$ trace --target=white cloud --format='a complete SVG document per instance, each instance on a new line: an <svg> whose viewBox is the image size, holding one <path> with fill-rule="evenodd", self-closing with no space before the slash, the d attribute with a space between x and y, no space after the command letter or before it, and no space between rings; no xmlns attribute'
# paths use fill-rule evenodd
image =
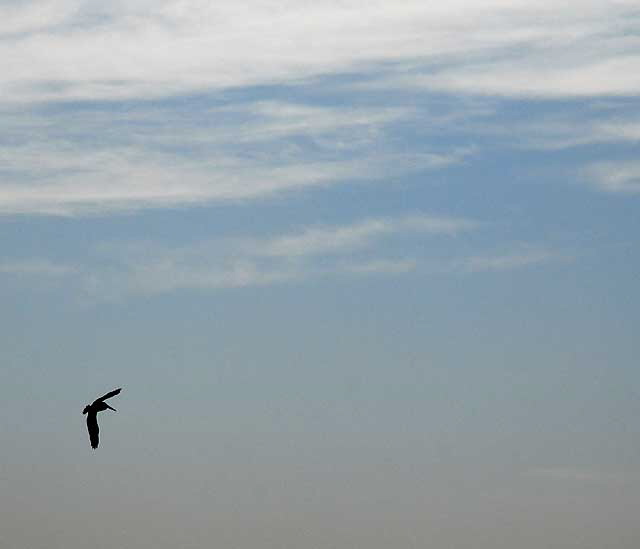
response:
<svg viewBox="0 0 640 549"><path fill-rule="evenodd" d="M602 96L637 96L640 88L640 39L637 32L640 27L640 15L632 2L603 2L566 2L561 6L543 2L530 3L526 6L514 1L509 8L489 6L475 29L458 28L460 33L467 31L467 36L460 36L461 52L447 53L422 69L416 64L409 70L399 70L394 74L376 79L363 86L428 89L448 92L516 97L568 98Z"/></svg>
<svg viewBox="0 0 640 549"><path fill-rule="evenodd" d="M620 161L618 162L608 162L594 163L586 169L586 173L587 177L596 188L603 191L613 193L640 193L640 161Z"/></svg>
<svg viewBox="0 0 640 549"><path fill-rule="evenodd" d="M170 248L147 242L103 247L100 251L100 268L86 270L86 290L96 299L110 299L129 294L155 294L184 289L217 289L268 285L313 277L349 273L354 275L385 274L402 274L416 269L417 261L413 259L394 259L380 258L379 254L386 248L383 238L408 238L413 234L450 235L475 228L477 224L465 219L416 215L407 217L371 219L343 226L307 229L291 234L259 238L225 238ZM365 247L368 253L353 256L355 252L362 252Z"/></svg>
<svg viewBox="0 0 640 549"><path fill-rule="evenodd" d="M569 259L569 257L550 250L542 249L526 249L522 250L496 255L480 255L469 257L460 262L460 266L463 271L472 273L477 272L512 270L557 260L564 260Z"/></svg>
<svg viewBox="0 0 640 549"><path fill-rule="evenodd" d="M428 62L433 68L425 81L428 86L451 91L524 95L563 96L637 93L640 58L637 54L638 5L632 1L572 0L565 2L510 0L455 0L445 3L427 3L416 0L390 2L383 0L344 2L329 0L313 2L254 0L240 3L223 0L219 2L174 0L100 3L88 1L23 2L17 9L3 6L5 40L0 43L1 77L4 101L155 97L172 94L285 81L355 69L362 70L377 62Z"/></svg>
<svg viewBox="0 0 640 549"><path fill-rule="evenodd" d="M342 226L307 227L291 233L259 237L223 237L175 246L148 241L115 242L102 244L78 266L71 266L38 259L0 263L0 274L59 277L74 274L74 287L83 289L85 298L92 302L117 300L136 295L155 295L184 290L211 291L225 289L274 285L321 277L350 276L394 276L415 272L436 276L517 269L554 261L570 260L569 255L544 249L529 247L501 255L479 255L459 260L448 260L442 256L442 246L433 256L424 244L425 237L451 236L477 229L481 225L469 219L416 214L407 216L366 219ZM446 255L455 257L459 253L447 247Z"/></svg>
<svg viewBox="0 0 640 549"><path fill-rule="evenodd" d="M600 137L602 141L630 141L635 142L640 141L640 118L636 117L634 118L629 116L625 119L614 118L613 120L604 121L596 125L595 130Z"/></svg>
<svg viewBox="0 0 640 549"><path fill-rule="evenodd" d="M425 216L409 216L399 219L372 219L350 226L334 228L311 228L297 235L276 238L266 243L261 248L263 254L286 257L335 253L339 253L367 246L376 238L396 233L417 232L452 235L476 227L475 223L465 219Z"/></svg>
<svg viewBox="0 0 640 549"><path fill-rule="evenodd" d="M397 146L385 146L385 127L408 117L411 111L405 108L318 107L305 104L272 101L236 104L229 107L182 111L174 108L136 110L132 113L99 109L45 113L27 110L0 113L5 121L3 138L0 142L0 214L37 214L82 215L252 199L270 196L280 192L346 182L377 181L410 173L442 168L462 161L475 151L470 147L430 149L424 145L416 152Z"/></svg>
<svg viewBox="0 0 640 549"><path fill-rule="evenodd" d="M374 260L355 263L347 263L342 266L345 271L351 273L359 275L378 274L401 274L415 271L418 267L418 261L414 259L378 259Z"/></svg>
<svg viewBox="0 0 640 549"><path fill-rule="evenodd" d="M22 38L24 34L46 31L72 19L78 12L81 2L77 1L43 0L37 2L15 0L0 3L0 36Z"/></svg>
<svg viewBox="0 0 640 549"><path fill-rule="evenodd" d="M310 3L283 1L216 2L173 0L98 3L85 0L51 0L0 4L0 121L4 130L0 140L0 214L83 215L254 199L297 189L368 180L382 180L459 163L476 151L465 139L458 148L426 140L417 149L393 131L396 125L411 125L422 136L434 137L452 113L433 114L429 107L382 101L371 103L342 84L334 84L347 99L331 97L332 105L306 104L272 100L249 102L184 101L190 109L137 103L133 108L78 105L69 100L145 100L174 94L208 92L257 84L306 84L299 89L314 92L315 77L349 71L359 80L387 87L401 85L456 92L552 96L638 94L638 14L633 2L571 0L559 6L552 1L498 0L443 3L327 0ZM528 140L557 147L570 143L636 140L640 134L637 121L620 118L590 126L578 136L561 128ZM47 111L40 102L63 102ZM621 186L632 192L636 184L629 180Z"/></svg>
<svg viewBox="0 0 640 549"><path fill-rule="evenodd" d="M586 97L604 95L636 95L640 87L640 55L617 55L612 52L609 58L598 61L590 61L567 56L558 58L558 52L550 49L539 53L532 59L504 62L500 61L479 63L475 65L464 65L445 70L432 76L420 77L416 79L414 84L440 90L508 96L525 97ZM640 50L640 40L633 47Z"/></svg>
<svg viewBox="0 0 640 549"><path fill-rule="evenodd" d="M346 160L305 161L301 159L274 165L272 159L256 160L233 156L186 161L178 158L138 153L113 151L103 154L86 155L80 159L66 155L51 158L52 164L62 166L59 173L52 169L34 181L38 171L28 174L31 180L27 183L12 183L0 184L0 214L41 214L74 215L101 214L116 211L133 211L144 208L169 207L260 198L291 190L330 185L340 182L379 181L387 177L426 170L458 161L466 153L457 151L450 154L390 154ZM41 158L37 170L42 170L48 159Z"/></svg>
<svg viewBox="0 0 640 549"><path fill-rule="evenodd" d="M485 119L481 123L466 121L462 123L467 131L491 137L498 140L506 146L537 150L554 151L602 143L619 144L630 144L640 141L640 118L629 113L634 110L634 106L623 103L612 108L613 113L585 112L566 114L541 114L533 121L497 121L493 119ZM625 111L624 117L618 113Z"/></svg>
<svg viewBox="0 0 640 549"><path fill-rule="evenodd" d="M240 142L253 142L293 136L316 136L329 135L333 138L347 131L349 138L355 137L356 132L362 132L362 129L373 131L380 127L409 117L415 114L415 110L404 107L360 108L331 107L271 101L262 101L244 106L226 110L241 112L246 111L259 119L251 123L242 124L239 132L237 127L231 128L221 138L230 138Z"/></svg>

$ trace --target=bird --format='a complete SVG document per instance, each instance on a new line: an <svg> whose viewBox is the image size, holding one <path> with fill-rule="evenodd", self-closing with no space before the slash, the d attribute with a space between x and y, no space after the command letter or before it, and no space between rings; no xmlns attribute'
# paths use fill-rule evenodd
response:
<svg viewBox="0 0 640 549"><path fill-rule="evenodd" d="M85 406L83 413L87 415L87 426L91 447L95 450L99 444L99 428L97 420L97 413L109 409L115 411L117 411L104 401L119 394L122 389L118 388L95 400L92 404Z"/></svg>

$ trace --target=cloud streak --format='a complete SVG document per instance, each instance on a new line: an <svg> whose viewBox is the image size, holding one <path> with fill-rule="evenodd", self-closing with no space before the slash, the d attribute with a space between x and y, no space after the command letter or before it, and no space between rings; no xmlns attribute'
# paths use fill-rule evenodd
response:
<svg viewBox="0 0 640 549"><path fill-rule="evenodd" d="M606 162L594 163L586 169L586 175L589 181L599 190L610 193L631 194L640 193L640 162L636 161L621 161L617 162Z"/></svg>
<svg viewBox="0 0 640 549"><path fill-rule="evenodd" d="M421 214L413 214L405 216L369 218L338 226L308 226L289 233L266 236L228 236L171 246L152 241L130 241L103 243L75 267L41 259L34 259L0 263L0 274L64 278L73 275L74 288L81 288L81 298L90 303L120 300L135 296L152 296L188 290L209 292L227 289L270 286L316 279L342 277L398 276L413 273L435 276L442 276L506 271L572 259L568 255L548 249L529 247L503 254L489 254L453 259L461 254L449 245L438 245L437 240L477 231L484 225L472 219Z"/></svg>
<svg viewBox="0 0 640 549"><path fill-rule="evenodd" d="M469 220L443 217L421 216L409 216L399 219L373 219L345 227L331 228L316 228L308 229L300 234L275 238L261 247L261 253L267 255L290 257L335 253L341 253L366 246L377 238L398 233L419 233L452 235L475 228L478 224Z"/></svg>
<svg viewBox="0 0 640 549"><path fill-rule="evenodd" d="M0 184L0 214L45 214L66 216L100 214L133 211L150 208L202 205L222 201L240 201L268 197L282 192L349 182L382 181L387 177L434 169L457 161L465 155L465 151L448 154L390 154L359 158L355 160L299 160L275 164L270 160L249 160L234 156L222 156L218 158L195 161L180 161L174 157L159 157L154 158L126 150L121 156L114 151L109 154L99 154L85 157L79 162L72 160L58 173L53 170L39 178L37 172L25 173L30 182ZM65 158L54 158L53 163L65 163Z"/></svg>
<svg viewBox="0 0 640 549"><path fill-rule="evenodd" d="M448 91L510 95L561 96L637 93L640 58L637 53L638 14L633 2L572 0L561 5L545 0L532 5L524 0L454 1L443 4L430 4L414 0L397 3L378 1L344 3L332 0L310 3L252 1L241 3L167 0L108 4L76 0L58 0L44 3L26 2L14 8L5 3L0 10L1 29L0 57L3 61L2 82L4 101L47 101L65 99L122 99L158 97L215 89L277 83L344 71L362 70L373 63L417 63L430 68L420 85Z"/></svg>
<svg viewBox="0 0 640 549"><path fill-rule="evenodd" d="M366 219L349 225L307 228L294 233L261 238L241 237L218 239L170 248L150 243L132 243L122 246L114 245L103 247L100 253L102 268L86 272L86 290L98 300L116 298L131 294L151 295L187 289L210 290L270 285L312 278L345 274L353 276L380 275L397 275L415 270L418 264L414 258L389 258L386 239L405 239L455 235L476 229L479 224L467 219L422 215L412 215L398 218Z"/></svg>
<svg viewBox="0 0 640 549"><path fill-rule="evenodd" d="M474 273L480 272L505 271L516 269L547 263L553 261L570 259L569 257L547 249L527 249L508 253L492 255L479 255L468 257L459 264L463 272Z"/></svg>
<svg viewBox="0 0 640 549"><path fill-rule="evenodd" d="M389 127L402 122L411 114L410 108L331 107L279 101L255 101L201 110L170 108L141 108L132 113L101 109L81 110L5 112L5 134L0 139L0 214L41 214L74 216L206 204L222 201L244 201L267 197L283 192L350 182L380 181L386 178L443 168L463 161L475 151L470 147L422 147L416 150L386 144Z"/></svg>

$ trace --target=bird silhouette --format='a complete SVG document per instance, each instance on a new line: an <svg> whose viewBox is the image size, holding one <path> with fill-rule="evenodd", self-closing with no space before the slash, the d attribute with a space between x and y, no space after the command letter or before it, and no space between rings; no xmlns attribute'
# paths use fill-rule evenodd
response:
<svg viewBox="0 0 640 549"><path fill-rule="evenodd" d="M112 391L97 399L91 404L86 406L82 413L87 415L87 425L91 447L95 450L99 444L99 428L97 420L97 413L109 409L115 411L117 411L106 403L105 400L117 395L121 392L121 388Z"/></svg>

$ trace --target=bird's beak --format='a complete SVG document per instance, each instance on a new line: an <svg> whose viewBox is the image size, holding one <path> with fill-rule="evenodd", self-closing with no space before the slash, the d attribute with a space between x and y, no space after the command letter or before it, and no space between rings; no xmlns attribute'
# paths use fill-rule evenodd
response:
<svg viewBox="0 0 640 549"><path fill-rule="evenodd" d="M118 411L107 404L105 402L105 405L111 410L116 411Z"/></svg>

